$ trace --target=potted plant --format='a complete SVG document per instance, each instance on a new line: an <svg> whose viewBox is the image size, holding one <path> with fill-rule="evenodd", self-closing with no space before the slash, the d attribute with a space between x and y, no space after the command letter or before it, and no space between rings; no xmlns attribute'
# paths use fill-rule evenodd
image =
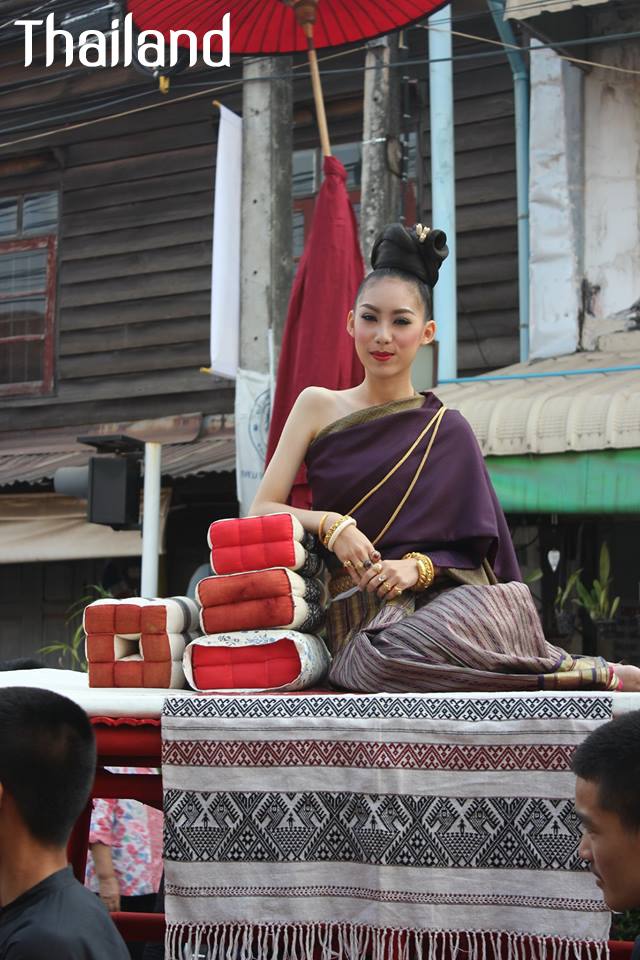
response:
<svg viewBox="0 0 640 960"><path fill-rule="evenodd" d="M565 585L559 584L557 590L554 602L554 613L556 621L557 634L561 637L569 636L573 631L575 623L575 609L570 606L569 602L576 587L583 569L579 569L570 575Z"/></svg>
<svg viewBox="0 0 640 960"><path fill-rule="evenodd" d="M603 542L600 550L599 561L599 574L588 589L583 583L579 577L576 581L576 591L578 595L573 601L583 612L582 622L585 645L585 652L593 653L600 652L604 637L612 632L611 628L620 602L620 596L610 599L610 587L612 581L610 575L610 556L607 543Z"/></svg>

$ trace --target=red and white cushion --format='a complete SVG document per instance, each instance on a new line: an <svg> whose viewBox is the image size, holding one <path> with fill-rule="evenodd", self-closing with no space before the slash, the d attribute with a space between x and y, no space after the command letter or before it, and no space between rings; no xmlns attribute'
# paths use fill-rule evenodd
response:
<svg viewBox="0 0 640 960"><path fill-rule="evenodd" d="M331 658L320 637L293 630L251 630L216 634L197 638L185 649L184 670L189 685L203 693L233 691L253 692L267 690L282 692L299 690L318 685L327 673Z"/></svg>
<svg viewBox="0 0 640 960"><path fill-rule="evenodd" d="M294 628L307 633L315 631L324 618L325 587L320 581L303 578L293 571L283 566L264 570L209 577L201 580L196 589L196 598L201 607L200 614L200 624L204 634L210 634L231 631L270 628Z"/></svg>
<svg viewBox="0 0 640 960"><path fill-rule="evenodd" d="M181 661L186 646L196 634L198 623L198 607L193 601L185 596L164 599L129 598L125 600L106 598L96 601L85 608L83 622L86 639L89 685L93 687L127 687L180 688L186 685Z"/></svg>
<svg viewBox="0 0 640 960"><path fill-rule="evenodd" d="M211 566L214 574L228 574L261 570L277 566L283 566L313 577L320 571L321 562L316 553L310 551L314 542L313 537L306 532L297 518L286 512L264 516L224 519L211 523L208 533L208 542L211 549Z"/></svg>

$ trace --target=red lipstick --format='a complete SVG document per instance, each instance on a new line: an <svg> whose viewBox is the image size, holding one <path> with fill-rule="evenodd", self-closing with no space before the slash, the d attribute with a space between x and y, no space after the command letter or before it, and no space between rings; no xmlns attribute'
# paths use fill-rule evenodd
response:
<svg viewBox="0 0 640 960"><path fill-rule="evenodd" d="M371 355L373 358L381 362L391 359L394 355L392 353L380 352L372 352Z"/></svg>

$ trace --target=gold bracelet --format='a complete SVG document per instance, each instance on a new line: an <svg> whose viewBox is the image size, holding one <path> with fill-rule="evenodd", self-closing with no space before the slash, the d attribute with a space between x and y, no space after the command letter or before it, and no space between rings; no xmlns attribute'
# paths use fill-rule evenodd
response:
<svg viewBox="0 0 640 960"><path fill-rule="evenodd" d="M325 547L328 548L328 544L331 537L334 532L342 522L346 519L344 516L340 516L331 526L322 537L322 542Z"/></svg>
<svg viewBox="0 0 640 960"><path fill-rule="evenodd" d="M323 530L324 524L329 515L328 511L327 513L324 513L320 519L318 526L317 535L321 542L323 542Z"/></svg>
<svg viewBox="0 0 640 960"><path fill-rule="evenodd" d="M416 592L422 592L430 587L435 577L435 570L434 565L430 557L424 554L417 552L409 552L403 556L403 559L415 559L418 569L418 579L411 589Z"/></svg>

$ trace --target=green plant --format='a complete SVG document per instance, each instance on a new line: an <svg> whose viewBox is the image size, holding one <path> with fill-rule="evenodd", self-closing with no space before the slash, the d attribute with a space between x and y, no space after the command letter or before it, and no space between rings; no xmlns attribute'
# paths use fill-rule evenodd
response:
<svg viewBox="0 0 640 960"><path fill-rule="evenodd" d="M542 579L543 575L541 568L537 567L524 577L524 582L529 585L536 582Z"/></svg>
<svg viewBox="0 0 640 960"><path fill-rule="evenodd" d="M607 543L603 542L600 552L599 561L599 573L598 578L594 579L590 589L585 586L579 578L576 582L576 591L578 596L573 602L582 607L593 621L604 621L613 619L620 603L620 597L616 597L611 601L609 593L612 580L610 576L610 556Z"/></svg>
<svg viewBox="0 0 640 960"><path fill-rule="evenodd" d="M577 585L583 569L579 569L570 575L564 587L559 583L554 602L554 609L556 614L564 612L568 601Z"/></svg>
<svg viewBox="0 0 640 960"><path fill-rule="evenodd" d="M86 588L91 592L86 594L73 603L66 612L65 623L71 630L69 638L58 642L41 647L38 652L45 654L57 654L60 667L67 665L72 669L86 671L87 667L84 649L85 637L83 626L83 615L85 607L96 599L111 597L111 593L98 584L91 584Z"/></svg>
<svg viewBox="0 0 640 960"><path fill-rule="evenodd" d="M614 914L612 920L611 939L618 940L633 941L636 937L640 936L640 909L633 909L620 914Z"/></svg>

